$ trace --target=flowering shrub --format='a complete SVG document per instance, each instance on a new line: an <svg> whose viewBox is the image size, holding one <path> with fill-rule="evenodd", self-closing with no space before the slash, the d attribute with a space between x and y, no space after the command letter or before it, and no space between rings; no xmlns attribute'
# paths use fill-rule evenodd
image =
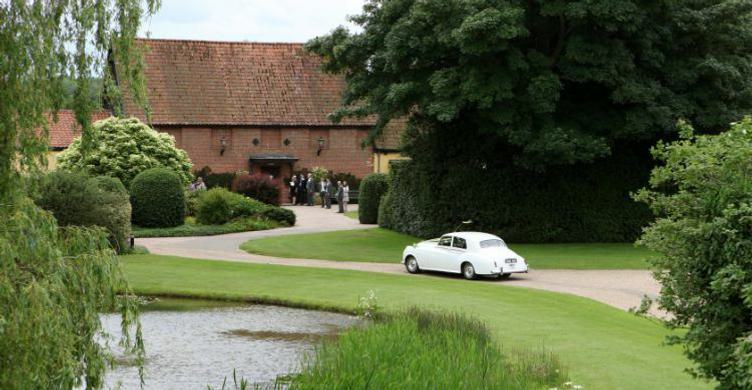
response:
<svg viewBox="0 0 752 390"><path fill-rule="evenodd" d="M192 180L191 169L192 165L185 151L176 147L172 136L154 130L135 118L123 119L111 117L94 123L91 132L92 141L84 151L80 136L70 146L58 156L58 168L66 170L84 172L94 176L101 175L116 177L129 189L132 179L141 172L153 167L166 167L177 173L184 186Z"/></svg>
<svg viewBox="0 0 752 390"><path fill-rule="evenodd" d="M279 205L279 197L280 193L277 181L272 179L268 175L258 174L250 175L246 174L235 177L232 188L236 192L265 203L277 206Z"/></svg>

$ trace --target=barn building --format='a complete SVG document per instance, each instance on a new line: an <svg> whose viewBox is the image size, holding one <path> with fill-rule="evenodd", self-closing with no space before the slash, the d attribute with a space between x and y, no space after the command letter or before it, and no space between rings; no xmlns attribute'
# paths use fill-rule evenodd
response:
<svg viewBox="0 0 752 390"><path fill-rule="evenodd" d="M171 134L179 147L186 151L197 170L207 166L214 172L248 171L254 173L260 172L279 178L288 178L293 172L319 166L337 173L351 173L358 177L377 171L385 171L390 159L399 157L399 141L402 125L392 125L374 145L364 147L363 143L374 123L374 119L344 119L341 123L333 124L328 115L338 107L345 82L342 76L325 74L320 71L321 58L303 51L301 43L264 43L147 39L140 39L139 43L146 46L145 73L151 117L148 122L143 110L128 99L124 100L124 115L137 117L159 131Z"/></svg>

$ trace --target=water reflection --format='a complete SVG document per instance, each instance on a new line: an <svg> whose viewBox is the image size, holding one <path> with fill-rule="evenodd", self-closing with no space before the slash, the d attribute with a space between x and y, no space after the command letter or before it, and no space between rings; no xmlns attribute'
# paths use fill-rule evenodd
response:
<svg viewBox="0 0 752 390"><path fill-rule="evenodd" d="M355 324L358 320L352 316L323 312L261 305L239 306L223 304L202 304L198 302L190 302L190 311L178 301L171 300L149 305L142 313L141 320L146 348L146 389L188 389L212 387L220 389L224 377L231 377L233 369L242 377L254 383L272 382L276 377L296 371L302 355L324 337L333 337L341 329ZM131 358L116 350L115 355L118 365L107 374L106 388L116 388L120 382L123 389L136 389L140 387L137 371ZM114 314L103 314L103 325L109 333L119 336L120 325L118 316Z"/></svg>

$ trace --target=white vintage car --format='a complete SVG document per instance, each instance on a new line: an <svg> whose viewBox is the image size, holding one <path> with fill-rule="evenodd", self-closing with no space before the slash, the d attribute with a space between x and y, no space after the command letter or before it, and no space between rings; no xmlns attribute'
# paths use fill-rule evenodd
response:
<svg viewBox="0 0 752 390"><path fill-rule="evenodd" d="M417 273L422 270L461 273L467 279L473 279L477 276L494 276L502 278L508 277L513 273L524 273L528 272L528 266L524 258L508 248L502 239L494 235L477 232L456 232L443 235L442 237L407 246L403 251L402 262L409 273Z"/></svg>

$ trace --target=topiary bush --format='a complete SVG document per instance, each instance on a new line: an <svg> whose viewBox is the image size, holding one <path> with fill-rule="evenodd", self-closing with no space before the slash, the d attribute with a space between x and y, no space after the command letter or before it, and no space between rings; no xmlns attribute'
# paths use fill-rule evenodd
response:
<svg viewBox="0 0 752 390"><path fill-rule="evenodd" d="M135 118L124 119L112 117L94 123L90 133L91 141L85 151L80 138L75 139L70 146L58 156L58 167L65 170L85 172L91 175L102 175L116 177L129 189L131 182L139 173L154 167L165 167L175 171L183 185L189 184L192 178L191 171L192 165L185 151L176 147L173 136L156 131Z"/></svg>
<svg viewBox="0 0 752 390"><path fill-rule="evenodd" d="M388 177L386 174L374 173L364 177L360 184L358 204L359 204L359 221L363 224L373 224L377 223L378 219L379 204L382 197L387 191L389 187Z"/></svg>
<svg viewBox="0 0 752 390"><path fill-rule="evenodd" d="M232 186L233 191L242 194L246 196L274 206L279 206L280 202L279 198L280 194L279 186L277 181L272 179L267 175L261 173L252 175L246 174L235 177Z"/></svg>
<svg viewBox="0 0 752 390"><path fill-rule="evenodd" d="M393 206L392 202L391 189L385 193L379 204L378 215L378 226L387 228L393 224L392 220L392 216Z"/></svg>
<svg viewBox="0 0 752 390"><path fill-rule="evenodd" d="M182 225L184 221L186 208L184 186L178 174L167 168L153 168L144 171L137 175L133 180L130 191L133 210L132 215L133 224L143 227L170 227Z"/></svg>
<svg viewBox="0 0 752 390"><path fill-rule="evenodd" d="M296 220L296 216L294 212L290 210L279 207L269 207L261 213L261 217L262 216L271 220L286 224L289 226L295 225Z"/></svg>
<svg viewBox="0 0 752 390"><path fill-rule="evenodd" d="M751 389L752 385L752 183L750 175L752 164L752 118L748 117L732 125L731 130L721 134L696 136L687 124L680 122L681 140L671 143L658 143L652 153L662 164L652 170L649 187L638 192L635 198L649 206L657 218L645 231L639 242L660 255L650 259L654 267L654 276L663 286L657 299L660 307L669 312L667 323L671 328L684 330L670 337L668 342L683 344L686 355L697 364L693 372L704 378L716 379L719 389Z"/></svg>
<svg viewBox="0 0 752 390"><path fill-rule="evenodd" d="M41 179L38 192L35 196L35 203L55 216L60 226L98 226L107 229L110 244L119 254L127 251L131 228L130 224L131 210L128 193L118 179L102 176L93 178L81 173L74 173L63 171L55 171L47 174Z"/></svg>
<svg viewBox="0 0 752 390"><path fill-rule="evenodd" d="M198 223L208 225L217 225L227 223L233 216L233 205L236 201L233 193L222 187L217 187L202 193L199 198L199 202L196 214L196 219Z"/></svg>

